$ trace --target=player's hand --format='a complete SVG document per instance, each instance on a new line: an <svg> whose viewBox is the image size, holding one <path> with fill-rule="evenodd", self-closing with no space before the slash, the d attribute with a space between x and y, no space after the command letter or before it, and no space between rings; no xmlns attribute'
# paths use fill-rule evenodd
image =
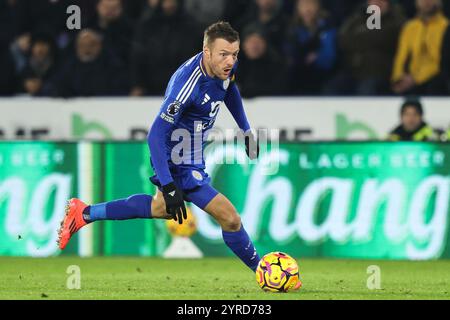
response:
<svg viewBox="0 0 450 320"><path fill-rule="evenodd" d="M257 138L255 138L255 137L251 131L248 131L245 135L245 144L247 156L252 160L258 159L259 155L259 143Z"/></svg>
<svg viewBox="0 0 450 320"><path fill-rule="evenodd" d="M182 191L172 182L162 187L162 191L166 206L166 212L173 217L174 220L179 222L181 225L183 221L187 219L187 213L183 197Z"/></svg>

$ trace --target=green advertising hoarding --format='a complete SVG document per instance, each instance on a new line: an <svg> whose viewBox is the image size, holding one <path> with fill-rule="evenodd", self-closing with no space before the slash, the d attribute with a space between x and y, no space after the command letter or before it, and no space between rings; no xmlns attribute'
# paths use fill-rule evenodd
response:
<svg viewBox="0 0 450 320"><path fill-rule="evenodd" d="M450 183L450 145L425 143L309 143L305 144L285 144L262 155L258 164L248 166L235 164L213 165L221 158L222 148L211 152L216 159L209 166L214 186L230 198L240 213L246 229L261 252L276 250L286 251L296 256L309 256L406 259L426 259L442 257L450 257L448 232ZM227 252L221 244L220 228L196 209L199 219L199 230L201 237L195 239L204 252ZM278 158L278 168L267 174L264 164L264 157Z"/></svg>
<svg viewBox="0 0 450 320"><path fill-rule="evenodd" d="M264 151L258 162L236 161L246 159L245 152L241 146L227 145L212 145L206 149L207 169L216 188L230 198L240 213L245 226L260 253L276 250L286 251L295 256L406 259L428 259L450 257L449 236L450 158L450 145L427 143L362 143L318 143L284 144ZM66 197L77 196L88 202L108 201L138 193L152 193L156 190L147 179L152 173L149 163L148 148L145 143L95 143L73 144L43 143L0 143L0 255L58 255L50 230L61 217ZM75 241L71 241L68 253L82 254L162 256L170 241L163 221L134 220L121 222L111 221L97 223ZM206 213L197 208L191 207L198 220L198 233L191 239L205 256L232 255L223 243L220 228ZM50 155L40 157L53 159L58 152L66 155L59 162L47 161L37 166L27 162L15 163L11 154L22 154L24 160L31 151L38 153L44 151Z"/></svg>
<svg viewBox="0 0 450 320"><path fill-rule="evenodd" d="M153 195L156 191L156 187L150 183L149 178L154 173L151 169L149 158L149 152L147 144L137 143L109 143L104 146L105 161L104 182L104 197L105 201L124 198L134 194L144 193ZM165 221L157 220L131 220L127 221L110 221L104 222L103 255L129 255L160 256L163 252L170 242L170 237L166 230Z"/></svg>
<svg viewBox="0 0 450 320"><path fill-rule="evenodd" d="M100 182L99 177L102 168L101 145L88 143L21 142L0 142L0 255L44 257L62 254L88 256L99 253L101 248L99 239L101 226L90 226L75 235L63 253L57 247L57 231L64 216L67 200L73 197L79 197L88 202L97 202L101 200L100 191L103 187Z"/></svg>
<svg viewBox="0 0 450 320"><path fill-rule="evenodd" d="M75 144L10 142L12 143L0 143L0 255L27 256L49 256L57 253L56 232L60 221L64 214L64 208L67 199L78 194L80 180L78 166L79 147ZM78 240L73 242L67 252L76 252Z"/></svg>

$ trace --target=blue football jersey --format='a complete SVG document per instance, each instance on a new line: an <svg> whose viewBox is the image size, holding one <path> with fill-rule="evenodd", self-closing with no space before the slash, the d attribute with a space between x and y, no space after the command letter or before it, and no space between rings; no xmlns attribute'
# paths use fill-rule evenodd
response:
<svg viewBox="0 0 450 320"><path fill-rule="evenodd" d="M183 158L181 165L193 165L199 167L204 168L203 151L205 145L207 131L212 128L214 124L219 111L224 105L224 100L228 90L234 80L236 65L233 68L228 79L224 81L217 78L210 77L206 72L202 61L203 53L199 53L184 63L173 75L170 80L165 93L164 101L158 115L163 120L173 125L172 135L166 139L167 159L174 159L171 156L173 152L180 154ZM177 131L181 134L173 134L176 129L185 129L184 133L189 132L190 144L191 148L180 150L180 142L182 138L187 139L182 131ZM200 139L201 143L194 142L194 139ZM170 160L168 164L172 164Z"/></svg>

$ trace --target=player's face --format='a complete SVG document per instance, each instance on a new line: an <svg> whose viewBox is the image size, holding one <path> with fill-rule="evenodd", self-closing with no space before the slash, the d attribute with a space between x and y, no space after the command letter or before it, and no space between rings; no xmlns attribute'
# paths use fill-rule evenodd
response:
<svg viewBox="0 0 450 320"><path fill-rule="evenodd" d="M232 69L234 65L237 61L239 50L239 41L231 43L225 40L219 38L214 41L209 47L205 48L205 53L208 57L206 60L209 65L209 69L210 69L214 76L222 80L225 80L229 78Z"/></svg>

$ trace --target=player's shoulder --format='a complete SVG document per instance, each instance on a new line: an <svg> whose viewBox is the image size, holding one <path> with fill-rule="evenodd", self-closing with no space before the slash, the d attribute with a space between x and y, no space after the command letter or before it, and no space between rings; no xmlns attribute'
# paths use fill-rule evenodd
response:
<svg viewBox="0 0 450 320"><path fill-rule="evenodd" d="M199 53L191 58L185 62L179 67L175 73L176 77L177 80L181 81L189 79L192 75L197 75L201 73L200 66L200 61L203 53Z"/></svg>
<svg viewBox="0 0 450 320"><path fill-rule="evenodd" d="M189 97L193 94L198 86L197 85L202 74L200 63L202 55L202 53L199 53L182 64L174 74L171 80L168 88L168 92L181 103L185 103Z"/></svg>

